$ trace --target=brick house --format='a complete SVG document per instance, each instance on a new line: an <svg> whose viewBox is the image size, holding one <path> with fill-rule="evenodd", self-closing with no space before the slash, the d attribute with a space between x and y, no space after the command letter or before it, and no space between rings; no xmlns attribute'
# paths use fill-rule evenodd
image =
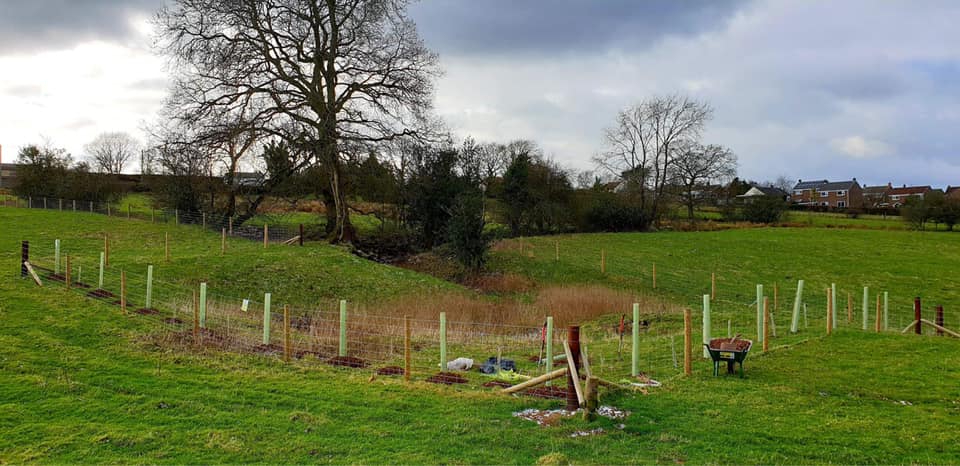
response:
<svg viewBox="0 0 960 466"><path fill-rule="evenodd" d="M945 191L945 196L948 198L956 199L960 200L960 186L948 186Z"/></svg>
<svg viewBox="0 0 960 466"><path fill-rule="evenodd" d="M900 207L906 203L908 198L915 197L922 199L933 190L930 186L909 186L903 185L902 187L894 188L892 186L887 190L886 195L889 205L896 207Z"/></svg>
<svg viewBox="0 0 960 466"><path fill-rule="evenodd" d="M855 178L848 181L831 182L827 180L806 181L800 180L794 187L790 196L793 203L798 205L837 208L862 207L864 205L863 190Z"/></svg>
<svg viewBox="0 0 960 466"><path fill-rule="evenodd" d="M16 174L17 164L3 163L2 146L0 146L0 189L8 189L12 188L16 181Z"/></svg>

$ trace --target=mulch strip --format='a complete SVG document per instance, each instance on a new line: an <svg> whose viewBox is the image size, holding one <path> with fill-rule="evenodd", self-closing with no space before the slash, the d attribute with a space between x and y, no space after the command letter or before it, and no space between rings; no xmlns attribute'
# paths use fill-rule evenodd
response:
<svg viewBox="0 0 960 466"><path fill-rule="evenodd" d="M159 311L155 309L149 308L140 308L135 310L136 314L147 315L154 315L159 314Z"/></svg>
<svg viewBox="0 0 960 466"><path fill-rule="evenodd" d="M64 282L65 280L65 276L61 274L59 274L49 273L46 278L50 280L60 282Z"/></svg>
<svg viewBox="0 0 960 466"><path fill-rule="evenodd" d="M257 354L266 355L270 355L283 354L284 350L280 345L276 344L262 344L251 347L251 351Z"/></svg>
<svg viewBox="0 0 960 466"><path fill-rule="evenodd" d="M302 350L294 352L294 357L297 359L302 359L308 356L312 356L318 359L323 359L324 355L317 351Z"/></svg>
<svg viewBox="0 0 960 466"><path fill-rule="evenodd" d="M449 372L441 372L427 379L426 378L426 382L449 385L458 384L464 384L468 383L468 380L462 376L458 374Z"/></svg>
<svg viewBox="0 0 960 466"><path fill-rule="evenodd" d="M366 368L369 364L364 360L359 358L346 356L339 356L328 359L326 362L328 364L341 367L360 368Z"/></svg>
<svg viewBox="0 0 960 466"><path fill-rule="evenodd" d="M91 285L81 282L74 282L72 285L73 287L85 289L90 289L91 287Z"/></svg>
<svg viewBox="0 0 960 466"><path fill-rule="evenodd" d="M496 380L492 380L494 381L489 381L481 385L484 387L493 388L507 388L513 385L509 383L504 381Z"/></svg>
<svg viewBox="0 0 960 466"><path fill-rule="evenodd" d="M382 367L377 370L377 375L392 376L404 375L404 368L397 366L385 366L387 367Z"/></svg>
<svg viewBox="0 0 960 466"><path fill-rule="evenodd" d="M113 298L116 296L114 294L106 290L100 289L96 289L87 293L88 297L100 299Z"/></svg>
<svg viewBox="0 0 960 466"><path fill-rule="evenodd" d="M169 318L164 319L164 323L172 325L182 325L183 323L182 319L171 317L167 317Z"/></svg>

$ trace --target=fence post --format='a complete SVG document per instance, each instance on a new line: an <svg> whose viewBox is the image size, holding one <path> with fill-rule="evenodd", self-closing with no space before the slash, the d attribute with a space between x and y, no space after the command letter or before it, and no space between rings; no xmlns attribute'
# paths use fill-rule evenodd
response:
<svg viewBox="0 0 960 466"><path fill-rule="evenodd" d="M205 212L202 211L201 213L202 217L202 229L206 230L206 216Z"/></svg>
<svg viewBox="0 0 960 466"><path fill-rule="evenodd" d="M121 269L121 281L120 302L121 310L124 315L128 314L127 313L127 284L125 271Z"/></svg>
<svg viewBox="0 0 960 466"><path fill-rule="evenodd" d="M763 332L764 338L762 342L762 349L765 354L769 349L769 323L770 319L769 304L768 298L764 297L763 307L764 311L763 326Z"/></svg>
<svg viewBox="0 0 960 466"><path fill-rule="evenodd" d="M104 237L104 242L105 262L105 266L109 266L110 247L109 246L109 238L107 234L105 234Z"/></svg>
<svg viewBox="0 0 960 466"><path fill-rule="evenodd" d="M192 293L193 297L193 329L194 343L199 345L199 328L200 330L199 321L199 299L197 291L195 289Z"/></svg>
<svg viewBox="0 0 960 466"><path fill-rule="evenodd" d="M233 226L233 219L231 215L228 220L228 234L232 236Z"/></svg>
<svg viewBox="0 0 960 466"><path fill-rule="evenodd" d="M283 321L284 340L284 361L289 363L290 359L291 348L290 345L290 327L288 306L285 303L283 313L284 323Z"/></svg>
<svg viewBox="0 0 960 466"><path fill-rule="evenodd" d="M632 342L631 353L632 357L631 362L631 375L634 377L638 376L639 372L639 303L633 303L632 338Z"/></svg>
<svg viewBox="0 0 960 466"><path fill-rule="evenodd" d="M606 260L605 249L601 249L601 274L606 274Z"/></svg>
<svg viewBox="0 0 960 466"><path fill-rule="evenodd" d="M269 233L268 226L265 222L264 226L263 241L263 247L266 249L268 247L269 237Z"/></svg>
<svg viewBox="0 0 960 466"><path fill-rule="evenodd" d="M835 330L837 327L837 291L836 284L832 282L831 287L831 294L832 326Z"/></svg>
<svg viewBox="0 0 960 466"><path fill-rule="evenodd" d="M548 316L546 329L545 342L546 373L550 374L553 370L553 321L553 317ZM548 380L547 385L552 385Z"/></svg>
<svg viewBox="0 0 960 466"><path fill-rule="evenodd" d="M446 324L446 316L445 312L440 312L440 329L439 333L440 337L440 364L441 370L445 370L447 361L446 356L447 345Z"/></svg>
<svg viewBox="0 0 960 466"><path fill-rule="evenodd" d="M271 293L265 293L264 298L263 330L262 345L269 345L270 341L270 335L271 313L270 309L271 305Z"/></svg>
<svg viewBox="0 0 960 466"><path fill-rule="evenodd" d="M702 343L709 346L710 340L711 325L710 306L710 296L706 293L703 297L703 306L702 329ZM703 351L704 358L710 357L709 353L706 346L704 346Z"/></svg>
<svg viewBox="0 0 960 466"><path fill-rule="evenodd" d="M200 285L200 327L204 329L206 328L206 322L207 300L207 283L203 281Z"/></svg>
<svg viewBox="0 0 960 466"><path fill-rule="evenodd" d="M90 201L89 204L89 212L92 213L94 212L94 205L93 201Z"/></svg>
<svg viewBox="0 0 960 466"><path fill-rule="evenodd" d="M847 305L847 310L848 324L852 324L853 320L853 302L852 293L848 291L847 296L848 296Z"/></svg>
<svg viewBox="0 0 960 466"><path fill-rule="evenodd" d="M714 300L716 299L716 276L715 272L711 272L711 299Z"/></svg>
<svg viewBox="0 0 960 466"><path fill-rule="evenodd" d="M914 303L915 319L916 323L915 328L915 335L922 335L921 322L922 315L921 310L921 297L915 297Z"/></svg>
<svg viewBox="0 0 960 466"><path fill-rule="evenodd" d="M55 274L60 275L60 240L56 238L55 243L55 263L54 270Z"/></svg>
<svg viewBox="0 0 960 466"><path fill-rule="evenodd" d="M889 295L886 291L882 294L884 295L883 310L883 329L886 331L889 327Z"/></svg>
<svg viewBox="0 0 960 466"><path fill-rule="evenodd" d="M221 256L225 255L226 247L226 229L222 227L221 248Z"/></svg>
<svg viewBox="0 0 960 466"><path fill-rule="evenodd" d="M45 197L43 197L43 208L45 211L48 207L47 202L47 198Z"/></svg>
<svg viewBox="0 0 960 466"><path fill-rule="evenodd" d="M61 211L63 210L63 200L64 199L60 198L58 200L58 210Z"/></svg>
<svg viewBox="0 0 960 466"><path fill-rule="evenodd" d="M406 315L404 317L404 380L409 383L412 369L411 338L411 330L410 317ZM345 303L342 300L341 303ZM342 312L341 315L345 315Z"/></svg>
<svg viewBox="0 0 960 466"><path fill-rule="evenodd" d="M832 294L832 288L827 288L826 292L827 296L826 332L827 336L832 334L833 324L833 319Z"/></svg>
<svg viewBox="0 0 960 466"><path fill-rule="evenodd" d="M567 410L574 411L580 407L579 397L577 393L579 382L579 370L581 366L580 326L569 326L567 340L573 367L567 374ZM577 376L577 380L573 379Z"/></svg>
<svg viewBox="0 0 960 466"><path fill-rule="evenodd" d="M76 210L76 200L73 200L72 203L72 210L75 214Z"/></svg>
<svg viewBox="0 0 960 466"><path fill-rule="evenodd" d="M175 209L175 225L179 225L179 210L177 209Z"/></svg>
<svg viewBox="0 0 960 466"><path fill-rule="evenodd" d="M794 305L792 317L790 333L796 333L798 332L800 313L803 292L804 280L799 280Z"/></svg>
<svg viewBox="0 0 960 466"><path fill-rule="evenodd" d="M29 262L29 241L23 240L25 241L21 241L21 259L20 264L21 274L20 272L21 278L28 277L28 272L26 264Z"/></svg>
<svg viewBox="0 0 960 466"><path fill-rule="evenodd" d="M657 282L656 265L654 262L652 265L652 281L653 289L657 289Z"/></svg>
<svg viewBox="0 0 960 466"><path fill-rule="evenodd" d="M64 280L66 289L70 290L71 286L71 259L69 255L66 255L65 279Z"/></svg>
<svg viewBox="0 0 960 466"><path fill-rule="evenodd" d="M168 232L164 232L164 252L165 262L170 262L170 255L169 236Z"/></svg>
<svg viewBox="0 0 960 466"><path fill-rule="evenodd" d="M935 321L938 326L943 327L944 325L944 313L942 304L936 307L936 321ZM945 334L941 328L937 328L936 335L938 336L942 336Z"/></svg>
<svg viewBox="0 0 960 466"><path fill-rule="evenodd" d="M868 311L869 291L869 287L864 287L863 291L862 308L862 329L867 331L868 327Z"/></svg>
<svg viewBox="0 0 960 466"><path fill-rule="evenodd" d="M763 331L762 327L763 317L763 308L762 304L763 298L763 284L756 284L756 317L757 337L760 342L764 341L763 340Z"/></svg>
<svg viewBox="0 0 960 466"><path fill-rule="evenodd" d="M100 255L99 268L98 289L102 290L104 286L104 275L105 253L101 251Z"/></svg>
<svg viewBox="0 0 960 466"><path fill-rule="evenodd" d="M153 270L153 266L148 264L147 275L146 289L145 302L145 309L152 309L152 292Z"/></svg>
<svg viewBox="0 0 960 466"><path fill-rule="evenodd" d="M882 319L881 310L881 294L878 293L876 296L876 307L875 326L875 330L878 334L881 330L881 323Z"/></svg>
<svg viewBox="0 0 960 466"><path fill-rule="evenodd" d="M688 376L692 374L692 316L691 310L688 308L684 310L684 373Z"/></svg>
<svg viewBox="0 0 960 466"><path fill-rule="evenodd" d="M347 300L340 300L340 318L339 341L338 355L342 357L347 356Z"/></svg>

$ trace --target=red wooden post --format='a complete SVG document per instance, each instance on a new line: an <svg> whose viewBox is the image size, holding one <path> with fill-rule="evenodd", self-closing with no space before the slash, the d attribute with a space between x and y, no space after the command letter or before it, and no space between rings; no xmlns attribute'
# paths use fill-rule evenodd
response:
<svg viewBox="0 0 960 466"><path fill-rule="evenodd" d="M914 303L915 319L916 323L915 328L915 332L918 336L922 334L921 324L920 319L922 318L921 313L921 297L915 297Z"/></svg>
<svg viewBox="0 0 960 466"><path fill-rule="evenodd" d="M944 325L944 319L943 306L939 304L936 308L936 324L943 328ZM943 331L938 328L937 331L937 336L943 336Z"/></svg>
<svg viewBox="0 0 960 466"><path fill-rule="evenodd" d="M581 365L580 326L570 326L568 329L568 342L570 350L572 354L574 366L579 374ZM567 378L567 404L566 409L572 411L579 409L580 404L575 387L572 373L568 371Z"/></svg>

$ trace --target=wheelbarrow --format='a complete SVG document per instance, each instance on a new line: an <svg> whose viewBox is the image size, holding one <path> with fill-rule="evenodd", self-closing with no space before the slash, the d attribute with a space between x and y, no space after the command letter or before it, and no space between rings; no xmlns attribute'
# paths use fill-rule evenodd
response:
<svg viewBox="0 0 960 466"><path fill-rule="evenodd" d="M740 371L740 377L744 378L743 362L752 346L752 340L745 340L735 337L733 338L721 338L711 340L709 344L704 345L711 357L714 367L714 376L719 376L720 364L725 361L727 365L727 374L735 374L735 365L739 363Z"/></svg>

